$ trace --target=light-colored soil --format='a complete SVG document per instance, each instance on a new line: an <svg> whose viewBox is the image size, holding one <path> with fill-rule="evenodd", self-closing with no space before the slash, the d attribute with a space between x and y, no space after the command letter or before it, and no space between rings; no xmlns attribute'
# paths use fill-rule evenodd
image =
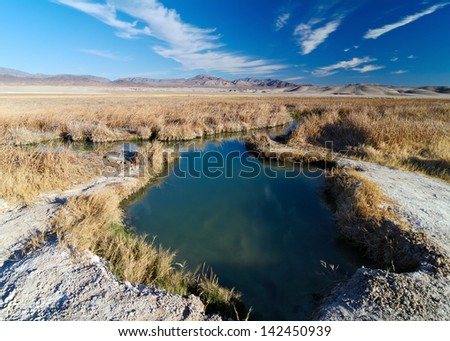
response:
<svg viewBox="0 0 450 341"><path fill-rule="evenodd" d="M431 269L430 265L424 262L417 271L406 273L394 273L381 269L360 269L353 275L349 281L338 285L325 300L316 314L315 318L321 320L450 320L450 276L447 272L437 273ZM397 214L408 222L414 232L423 233L426 238L426 242L431 244L436 250L446 258L450 260L450 185L446 183L414 173L390 168L365 162L346 160L340 160L340 166L346 168L355 168L361 171L361 175L374 182L381 188L386 196L395 202L394 207Z"/></svg>
<svg viewBox="0 0 450 341"><path fill-rule="evenodd" d="M357 270L349 281L336 287L331 294L324 301L316 314L315 319L322 320L338 320L356 321L377 320L381 321L436 320L450 320L450 279L446 276L434 276L425 270L420 270L415 272L398 274L380 270L362 269Z"/></svg>
<svg viewBox="0 0 450 341"><path fill-rule="evenodd" d="M81 256L70 255L67 249L62 249L54 243L50 242L42 248L21 260L11 264L1 270L0 279L0 319L5 320L161 320L202 320L209 319L204 313L204 307L199 298L194 296L184 297L168 294L167 292L144 286L134 286L130 284L117 281L108 271L99 258L89 253Z"/></svg>
<svg viewBox="0 0 450 341"><path fill-rule="evenodd" d="M121 86L93 85L89 86L77 85L66 85L10 84L0 81L0 95L75 95L79 94L100 95L115 93L139 93L160 94L164 96L176 94L226 94L233 95L248 94L271 95L282 95L300 97L339 97L343 98L352 97L364 97L368 98L387 97L410 98L450 98L450 93L438 93L431 87L427 89L411 88L395 88L387 86L361 85L335 86L330 87L326 86L316 86L304 85L293 88L256 88L200 87L173 87L169 86L165 87L151 87L141 86L137 84L134 86Z"/></svg>
<svg viewBox="0 0 450 341"><path fill-rule="evenodd" d="M416 173L390 168L367 162L358 161L342 160L341 166L353 167L362 170L361 174L377 184L383 191L386 196L398 204L394 206L399 216L408 221L412 228L416 231L425 233L429 240L441 249L444 254L450 259L450 184Z"/></svg>

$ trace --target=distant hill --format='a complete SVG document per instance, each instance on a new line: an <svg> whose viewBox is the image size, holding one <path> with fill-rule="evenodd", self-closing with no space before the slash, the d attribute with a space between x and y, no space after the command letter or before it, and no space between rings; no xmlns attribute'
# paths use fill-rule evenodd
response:
<svg viewBox="0 0 450 341"><path fill-rule="evenodd" d="M19 77L31 77L34 76L28 73L17 70L6 68L0 67L0 76L4 76Z"/></svg>
<svg viewBox="0 0 450 341"><path fill-rule="evenodd" d="M135 90L141 88L202 88L217 89L221 91L246 92L265 92L288 93L309 96L321 95L326 96L446 96L450 95L450 87L442 86L401 87L371 84L351 84L339 86L330 86L302 85L275 79L244 78L233 80L229 80L209 75L202 74L191 78L167 79L156 79L137 77L122 78L115 80L89 75L56 75L32 74L17 70L0 67L0 84L7 85L36 85L59 86L90 86L113 87L130 88Z"/></svg>
<svg viewBox="0 0 450 341"><path fill-rule="evenodd" d="M296 84L284 81L272 79L268 79L246 78L242 78L244 79L240 79L232 81L233 84L239 87L259 87L263 88L267 87L270 88L287 88L299 86Z"/></svg>
<svg viewBox="0 0 450 341"><path fill-rule="evenodd" d="M37 85L77 85L81 86L86 85L92 85L110 83L110 79L89 75L68 75L64 74L58 75L32 74L13 69L5 68L0 67L0 82L8 84Z"/></svg>
<svg viewBox="0 0 450 341"><path fill-rule="evenodd" d="M213 76L201 74L192 78L182 79L159 79L137 78L124 78L113 81L113 83L123 85L138 85L149 86L172 87L196 87L219 88L237 88L241 89L243 88L247 89L260 88L289 88L298 86L297 84L289 83L284 81L268 79L263 79L249 78L234 80L227 80Z"/></svg>
<svg viewBox="0 0 450 341"><path fill-rule="evenodd" d="M305 95L343 96L364 96L377 97L400 96L437 96L450 94L450 87L440 86L414 87L401 87L371 84L347 84L349 85L337 86L325 86L303 85L298 86L285 90L287 92Z"/></svg>

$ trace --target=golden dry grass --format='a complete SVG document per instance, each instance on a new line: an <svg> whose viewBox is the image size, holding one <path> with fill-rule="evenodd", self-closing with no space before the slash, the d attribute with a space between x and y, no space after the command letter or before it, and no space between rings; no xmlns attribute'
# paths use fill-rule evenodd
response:
<svg viewBox="0 0 450 341"><path fill-rule="evenodd" d="M246 146L248 151L252 153L257 157L274 160L284 160L290 162L298 162L308 166L328 169L335 166L335 160L333 160L333 154L325 149L317 147L313 145L305 145L300 148L290 147L272 140L267 134L254 134L248 138L246 138Z"/></svg>
<svg viewBox="0 0 450 341"><path fill-rule="evenodd" d="M47 240L48 234L47 236L47 231L36 231L31 237L26 244L22 250L22 255L26 255L40 248L44 245Z"/></svg>
<svg viewBox="0 0 450 341"><path fill-rule="evenodd" d="M51 191L59 191L68 189L76 183L87 181L94 178L99 175L100 168L102 161L101 157L92 153L86 153L82 156L64 148L44 147L36 148L28 150L16 148L9 146L0 146L0 152L2 156L0 159L0 197L12 202L21 202L28 203L34 200L39 193Z"/></svg>
<svg viewBox="0 0 450 341"><path fill-rule="evenodd" d="M313 100L291 109L295 111L300 123L289 141L290 146L300 147L309 144L325 147L327 141L332 141L334 151L341 152L370 161L386 165L420 172L450 181L450 100L403 99L349 99L345 100L323 99L319 101Z"/></svg>
<svg viewBox="0 0 450 341"><path fill-rule="evenodd" d="M343 203L345 209L339 211L337 218L342 222L347 222L352 220L355 216L360 217L365 220L371 220L375 224L380 225L382 220L386 218L393 220L399 220L388 207L393 202L384 195L378 186L360 175L357 171L349 170L350 171L340 173L337 171L341 187L345 188L345 190L354 192L350 195L345 197ZM408 230L409 228L404 224L403 229Z"/></svg>
<svg viewBox="0 0 450 341"><path fill-rule="evenodd" d="M162 141L185 140L212 134L243 131L280 125L292 121L283 102L251 97L207 96L198 96L192 97L175 95L168 97L149 95L118 94L101 96L2 96L0 103L0 143L9 144L26 144L55 139L65 136L77 141L85 141L102 142L135 139L148 139L156 137Z"/></svg>
<svg viewBox="0 0 450 341"><path fill-rule="evenodd" d="M67 146L43 145L39 147L31 147L23 148L6 145L0 145L0 152L2 156L0 160L0 197L12 203L33 203L40 193L67 190L75 185L87 182L101 175L120 176L126 174L137 178L136 187L144 187L151 177L157 175L172 162L172 153L166 152L161 142L156 141L146 144L140 148L135 164L110 164L102 158L109 149L100 147L97 151L75 151ZM126 198L135 191L135 187L124 184L118 187L121 191L121 197Z"/></svg>

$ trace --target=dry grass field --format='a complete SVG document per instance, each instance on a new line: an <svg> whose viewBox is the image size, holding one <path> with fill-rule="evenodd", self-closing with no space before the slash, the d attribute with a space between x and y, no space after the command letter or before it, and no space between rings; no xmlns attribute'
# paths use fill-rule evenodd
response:
<svg viewBox="0 0 450 341"><path fill-rule="evenodd" d="M289 110L294 111L299 119L299 125L292 135L288 143L291 147L301 147L310 144L325 148L327 141L333 141L333 150L350 156L385 165L419 172L450 181L450 100L410 99L312 99L300 100L293 106L287 105Z"/></svg>
<svg viewBox="0 0 450 341"><path fill-rule="evenodd" d="M153 138L157 138L162 141L187 140L207 135L243 131L280 125L290 122L291 120L285 105L279 100L262 100L258 97L220 96L193 96L179 95L167 96L130 94L83 96L2 96L0 103L0 143L18 145L42 142L63 137L76 141L102 142L139 139L147 140Z"/></svg>

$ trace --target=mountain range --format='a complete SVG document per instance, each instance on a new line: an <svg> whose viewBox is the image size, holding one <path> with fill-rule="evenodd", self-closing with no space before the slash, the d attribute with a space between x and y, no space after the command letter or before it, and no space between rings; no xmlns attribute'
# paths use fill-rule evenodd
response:
<svg viewBox="0 0 450 341"><path fill-rule="evenodd" d="M0 67L0 82L4 84L6 83L13 84L39 84L57 85L61 82L61 85L93 85L128 86L151 87L185 87L230 88L290 88L298 86L298 84L290 83L285 81L270 79L266 79L246 78L234 80L228 80L208 75L198 75L192 78L166 79L155 79L136 77L122 78L114 80L90 75L70 75L66 74L58 75L32 74L17 70Z"/></svg>
<svg viewBox="0 0 450 341"><path fill-rule="evenodd" d="M58 86L94 86L128 88L198 88L221 89L227 91L241 91L294 93L301 95L333 95L371 96L450 96L450 87L442 86L404 87L370 84L351 84L339 86L321 86L302 84L297 84L285 81L273 79L244 78L233 80L228 80L213 76L201 74L191 78L165 79L156 79L137 77L122 78L114 80L90 75L72 75L66 74L56 75L32 74L17 70L0 67L0 85L35 85Z"/></svg>

